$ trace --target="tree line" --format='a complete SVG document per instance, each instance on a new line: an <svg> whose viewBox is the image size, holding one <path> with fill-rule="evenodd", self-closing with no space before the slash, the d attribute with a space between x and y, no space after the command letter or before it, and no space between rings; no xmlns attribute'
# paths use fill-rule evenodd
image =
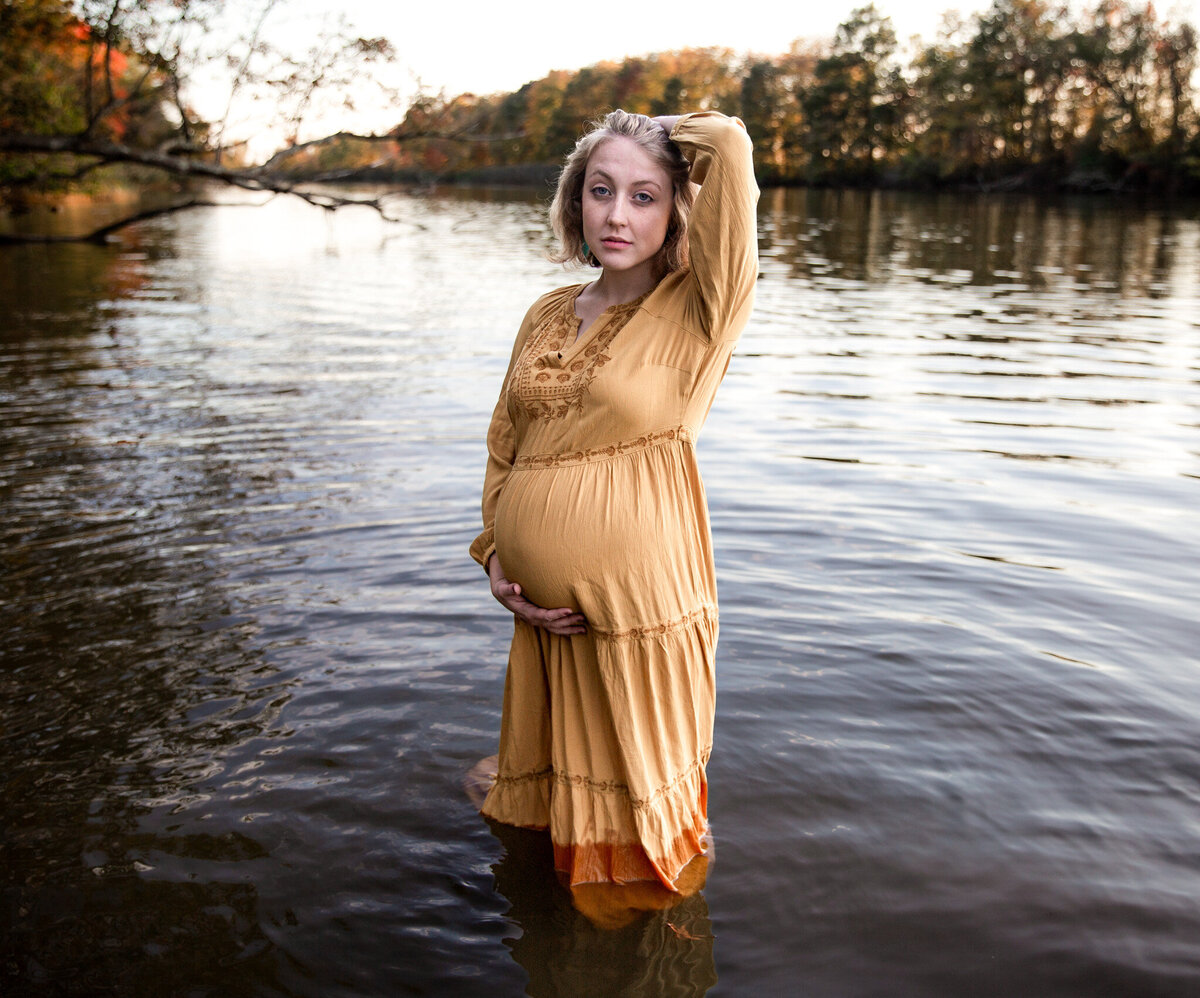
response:
<svg viewBox="0 0 1200 998"><path fill-rule="evenodd" d="M411 128L447 120L494 138L494 142L466 144L435 139L383 150L345 142L320 149L293 164L297 169L358 170L378 176L408 172L520 178L520 167L558 163L588 120L615 106L651 115L691 108L716 109L742 117L754 142L756 170L762 184L945 186L981 188L1200 190L1200 133L1194 89L1198 50L1196 28L1158 16L1152 3L1107 0L1081 11L1044 0L1000 0L969 19L950 13L933 43L920 42L905 62L890 18L872 4L853 11L829 42L797 41L778 57L739 57L730 50L713 48L662 53L556 72L504 95L423 98L410 106L404 122Z"/></svg>
<svg viewBox="0 0 1200 998"><path fill-rule="evenodd" d="M340 179L543 179L554 170L588 121L615 107L651 114L713 108L742 117L752 138L760 184L779 184L1200 191L1200 131L1194 87L1198 63L1197 31L1191 24L1160 16L1148 0L1103 0L1086 9L1048 0L1000 0L969 18L949 12L936 39L901 49L889 16L872 4L853 10L830 40L796 40L779 56L744 56L723 48L685 49L558 71L502 95L422 95L404 102L382 88L374 93L377 106L394 111L396 126L370 135L342 131L305 140L305 124L324 93L348 105L375 68L395 58L388 39L360 37L343 22L300 53L272 49L267 19L280 0L256 0L255 16L236 18L242 33L218 43L212 27L230 12L222 0L0 0L0 203L13 207L33 193L73 189L119 170L127 183L198 178L255 190L296 194L324 207L364 202L387 214L385 199L336 193L312 183ZM202 118L188 100L197 75L224 66L231 110L240 99L271 107L285 146L256 164L234 135L229 111L220 121ZM205 201L186 183L169 210Z"/></svg>

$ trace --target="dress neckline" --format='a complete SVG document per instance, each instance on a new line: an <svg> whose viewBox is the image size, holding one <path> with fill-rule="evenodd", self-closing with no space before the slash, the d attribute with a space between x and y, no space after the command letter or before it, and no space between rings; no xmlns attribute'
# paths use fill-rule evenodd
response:
<svg viewBox="0 0 1200 998"><path fill-rule="evenodd" d="M597 330L614 319L636 310L653 292L653 288L627 302L611 305L602 310L583 333L579 334L579 325L582 319L574 309L578 298L591 282L579 285L569 297L566 303L567 314L575 320L567 325L567 339L561 347L561 352L564 356L569 350L591 338Z"/></svg>

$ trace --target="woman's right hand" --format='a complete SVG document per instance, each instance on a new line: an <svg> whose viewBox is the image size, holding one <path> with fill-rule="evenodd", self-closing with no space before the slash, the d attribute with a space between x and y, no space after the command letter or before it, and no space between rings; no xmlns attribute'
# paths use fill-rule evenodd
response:
<svg viewBox="0 0 1200 998"><path fill-rule="evenodd" d="M493 597L507 609L530 626L539 627L559 636L567 636L587 633L586 620L582 614L570 608L547 609L534 604L523 595L520 585L506 578L497 556L493 554L488 560L487 566Z"/></svg>

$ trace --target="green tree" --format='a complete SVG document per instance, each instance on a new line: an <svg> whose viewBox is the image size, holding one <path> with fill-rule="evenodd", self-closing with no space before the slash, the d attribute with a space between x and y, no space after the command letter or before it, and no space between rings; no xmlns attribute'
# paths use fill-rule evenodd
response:
<svg viewBox="0 0 1200 998"><path fill-rule="evenodd" d="M971 77L965 34L966 26L957 14L945 15L938 40L917 52L912 65L915 95L909 147L906 151L910 178L938 183L968 175L986 159L985 142L979 125L978 82Z"/></svg>
<svg viewBox="0 0 1200 998"><path fill-rule="evenodd" d="M973 85L973 110L980 133L980 147L986 162L1009 171L1042 161L1053 148L1056 103L1068 63L1061 35L1054 29L1065 21L1066 8L1054 8L1040 0L998 0L978 18L976 33L968 44L966 72Z"/></svg>
<svg viewBox="0 0 1200 998"><path fill-rule="evenodd" d="M759 59L752 62L743 76L739 104L740 114L753 141L756 172L761 179L778 181L786 175L785 145L787 110L791 95L785 89L783 69L775 62L764 59Z"/></svg>
<svg viewBox="0 0 1200 998"><path fill-rule="evenodd" d="M1153 144L1152 108L1155 79L1156 26L1153 11L1148 7L1137 8L1120 0L1105 0L1091 14L1090 22L1076 35L1079 64L1096 97L1096 111L1100 118L1105 144L1127 157L1144 155Z"/></svg>
<svg viewBox="0 0 1200 998"><path fill-rule="evenodd" d="M1166 154L1174 160L1185 155L1189 130L1196 135L1197 113L1192 88L1192 81L1196 77L1200 43L1196 29L1191 25L1186 23L1164 31L1160 36L1157 52L1161 84L1166 93L1167 121ZM1193 163L1189 165L1193 171L1200 172L1200 163Z"/></svg>
<svg viewBox="0 0 1200 998"><path fill-rule="evenodd" d="M1188 23L1175 26L1159 21L1151 4L1139 7L1119 0L1106 0L1093 11L1078 35L1079 67L1090 89L1094 115L1093 142L1101 153L1116 156L1132 164L1157 163L1161 169L1174 175L1182 171L1189 130L1195 134L1196 116L1192 86L1197 64L1197 38L1195 29Z"/></svg>
<svg viewBox="0 0 1200 998"><path fill-rule="evenodd" d="M0 129L6 132L79 130L86 125L85 109L73 99L86 64L87 48L74 32L78 23L66 6L58 0L0 0L0 94Z"/></svg>
<svg viewBox="0 0 1200 998"><path fill-rule="evenodd" d="M901 127L907 87L893 59L898 43L890 20L871 4L852 11L847 21L838 26L831 53L816 64L812 85L804 92L802 103L809 130L809 144L813 165L813 179L823 180L833 176L864 179L874 176L884 156L895 148L897 135Z"/></svg>
<svg viewBox="0 0 1200 998"><path fill-rule="evenodd" d="M79 19L62 0L0 0L0 113L0 129L9 136L30 135L42 138L65 134L80 135L103 141L133 141L149 144L162 142L172 130L161 103L145 97L150 86L162 85L162 77L151 64L113 38L101 38L94 27ZM0 158L0 196L22 189L51 190L91 172L95 165L80 157L62 156L44 166L36 155L20 154Z"/></svg>

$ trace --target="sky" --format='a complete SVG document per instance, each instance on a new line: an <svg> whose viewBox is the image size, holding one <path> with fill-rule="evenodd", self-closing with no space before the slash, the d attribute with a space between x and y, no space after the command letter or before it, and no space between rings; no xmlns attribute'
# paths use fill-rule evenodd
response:
<svg viewBox="0 0 1200 998"><path fill-rule="evenodd" d="M343 0L326 8L341 12L361 33L389 37L407 71L432 91L490 93L512 91L554 69L577 69L596 62L690 47L721 47L767 55L781 55L795 39L831 38L840 22L862 3L842 0L810 4L733 0L664 4L635 0L526 0L519 4L458 0L442 3L389 4L371 0ZM901 41L916 33L932 41L944 10L955 9L967 14L988 8L991 0L877 0L876 7L891 18ZM293 2L290 13L280 10L280 19L295 18L300 23L312 17L317 3Z"/></svg>
<svg viewBox="0 0 1200 998"><path fill-rule="evenodd" d="M364 34L387 36L398 49L401 62L430 89L484 94L514 90L554 69L577 69L595 62L682 48L716 46L768 55L784 53L795 39L831 38L840 23L866 0L830 0L814 3L749 0L693 0L689 3L660 4L639 0L525 0L518 4L463 0L444 2L388 3L377 0L348 0L322 5L314 0L293 0L297 11L322 6L342 11ZM874 0L877 8L891 19L902 44L914 35L933 42L945 10L956 10L967 17L991 7L991 0ZM1200 0L1160 0L1155 5L1161 15L1176 11L1196 25L1200 18Z"/></svg>

